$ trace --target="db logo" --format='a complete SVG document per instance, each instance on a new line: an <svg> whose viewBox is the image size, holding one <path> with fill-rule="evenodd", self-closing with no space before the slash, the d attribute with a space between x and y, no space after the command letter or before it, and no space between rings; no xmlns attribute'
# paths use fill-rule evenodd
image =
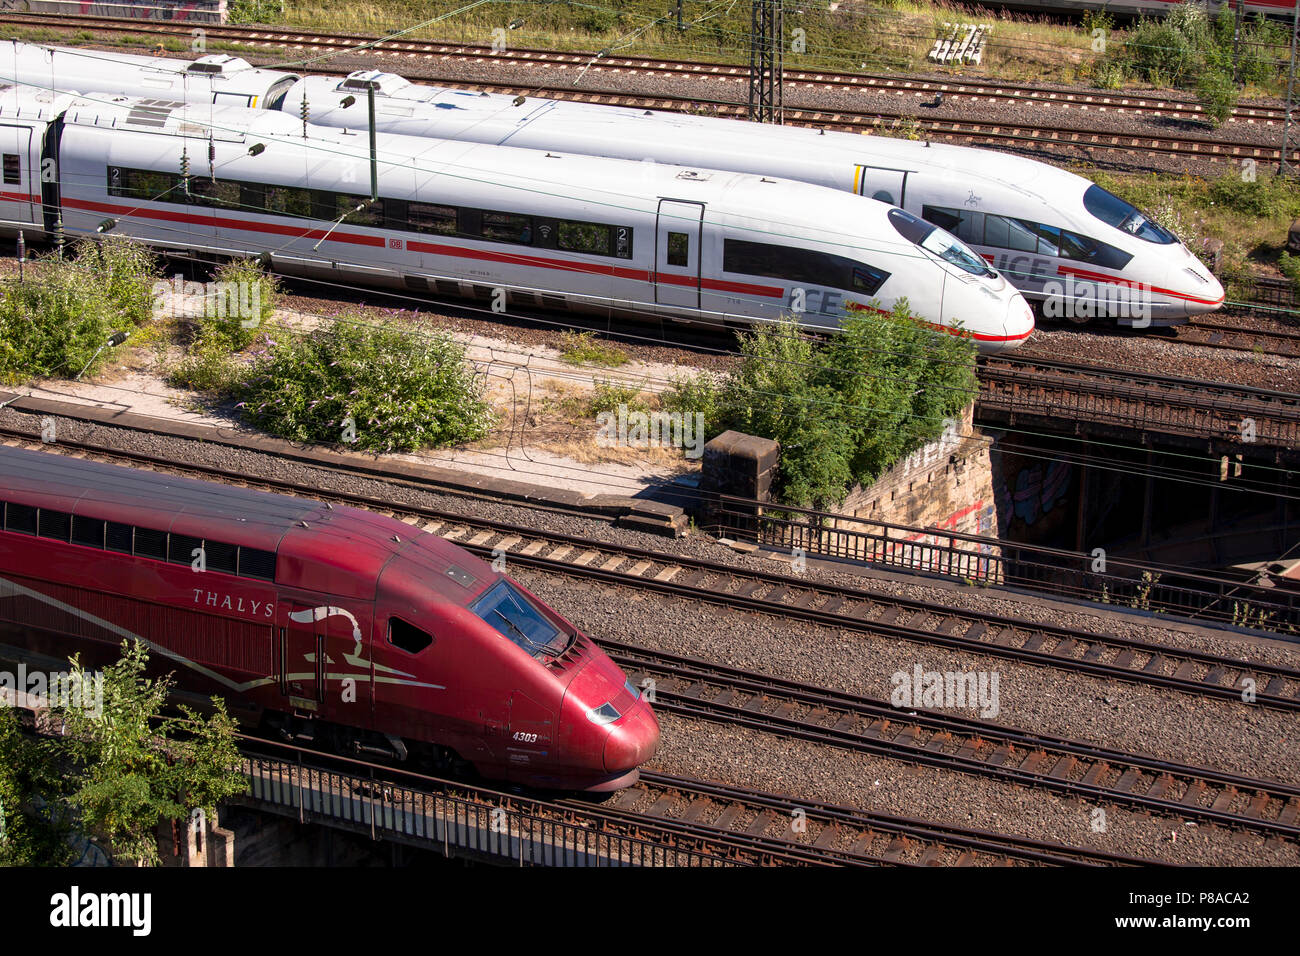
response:
<svg viewBox="0 0 1300 956"><path fill-rule="evenodd" d="M402 240L398 238L390 238L388 242L389 249L402 250Z"/></svg>

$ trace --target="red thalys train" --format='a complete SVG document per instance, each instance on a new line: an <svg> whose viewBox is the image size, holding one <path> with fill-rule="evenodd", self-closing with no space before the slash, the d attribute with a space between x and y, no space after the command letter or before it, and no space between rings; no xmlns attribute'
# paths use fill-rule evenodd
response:
<svg viewBox="0 0 1300 956"><path fill-rule="evenodd" d="M618 667L589 638L521 586L455 545L400 521L361 510L0 446L0 641L18 651L66 660L75 651L92 667L114 661L124 638L145 642L157 671L172 670L186 694L222 695L242 724L263 724L353 751L431 758L436 767L469 763L483 776L537 787L602 791L628 786L657 748L659 728L652 710Z"/></svg>

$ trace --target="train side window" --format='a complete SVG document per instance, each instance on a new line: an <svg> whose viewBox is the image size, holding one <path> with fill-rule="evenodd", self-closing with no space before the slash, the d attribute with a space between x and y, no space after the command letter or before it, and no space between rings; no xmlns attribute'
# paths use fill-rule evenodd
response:
<svg viewBox="0 0 1300 956"><path fill-rule="evenodd" d="M106 523L103 519L98 519L77 515L73 517L72 530L72 543L102 549L104 548Z"/></svg>
<svg viewBox="0 0 1300 956"><path fill-rule="evenodd" d="M238 547L233 545L215 541L204 540L206 568L211 571L233 574L237 573L238 565Z"/></svg>
<svg viewBox="0 0 1300 956"><path fill-rule="evenodd" d="M558 224L558 249L596 255L610 255L612 251L612 228L607 225L586 222L562 220Z"/></svg>
<svg viewBox="0 0 1300 956"><path fill-rule="evenodd" d="M5 153L3 156L3 182L6 184L21 184L21 162L19 154L11 154Z"/></svg>
<svg viewBox="0 0 1300 956"><path fill-rule="evenodd" d="M1005 219L1009 233L1008 249L1036 254L1038 246L1038 237L1032 228L1035 224L1009 218L1001 217Z"/></svg>
<svg viewBox="0 0 1300 956"><path fill-rule="evenodd" d="M481 234L483 239L527 245L532 245L532 216L495 211L482 211L481 216Z"/></svg>
<svg viewBox="0 0 1300 956"><path fill-rule="evenodd" d="M172 563L190 565L195 559L193 552L197 550L203 551L203 539L174 533L170 535L168 560ZM206 566L206 554L204 550L203 555Z"/></svg>
<svg viewBox="0 0 1300 956"><path fill-rule="evenodd" d="M131 525L114 522L108 522L106 537L106 550L127 554L133 554L133 547L134 529Z"/></svg>
<svg viewBox="0 0 1300 956"><path fill-rule="evenodd" d="M265 185L263 189L263 211L271 214L307 218L312 218L313 214L312 190L304 188L290 187L275 185Z"/></svg>
<svg viewBox="0 0 1300 956"><path fill-rule="evenodd" d="M273 581L275 577L276 554L272 552L246 547L240 547L238 558L238 575L246 577L251 577L269 581Z"/></svg>
<svg viewBox="0 0 1300 956"><path fill-rule="evenodd" d="M1023 224L1037 234L1038 238L1037 254L1058 257L1060 253L1060 232L1059 228L1036 223L1024 222Z"/></svg>
<svg viewBox="0 0 1300 956"><path fill-rule="evenodd" d="M453 235L458 232L458 219L456 207L419 202L408 202L407 205L405 229L423 233Z"/></svg>
<svg viewBox="0 0 1300 956"><path fill-rule="evenodd" d="M1066 258L1087 262L1105 268L1123 270L1133 256L1101 241L1067 231L1061 230L1061 255Z"/></svg>
<svg viewBox="0 0 1300 956"><path fill-rule="evenodd" d="M35 536L37 530L37 508L20 504L8 503L5 507L5 523L4 527L6 531Z"/></svg>
<svg viewBox="0 0 1300 956"><path fill-rule="evenodd" d="M1005 217L989 214L985 215L984 245L1002 248L1010 248L1010 222Z"/></svg>
<svg viewBox="0 0 1300 956"><path fill-rule="evenodd" d="M224 180L213 181L209 178L199 177L191 177L188 184L188 189L191 202L196 205L210 207L232 209L239 208L241 201L241 185L236 182Z"/></svg>
<svg viewBox="0 0 1300 956"><path fill-rule="evenodd" d="M71 514L64 512L43 508L39 510L38 532L39 536L67 542L70 538L71 526Z"/></svg>
<svg viewBox="0 0 1300 956"><path fill-rule="evenodd" d="M151 558L159 560L166 560L167 554L167 533L158 530L137 527L135 531L134 552L135 556Z"/></svg>
<svg viewBox="0 0 1300 956"><path fill-rule="evenodd" d="M433 637L421 629L397 617L390 617L388 639L390 644L410 654L415 655L420 653L429 647L433 642Z"/></svg>
<svg viewBox="0 0 1300 956"><path fill-rule="evenodd" d="M853 267L853 290L870 295L874 295L890 275L882 270L863 265Z"/></svg>
<svg viewBox="0 0 1300 956"><path fill-rule="evenodd" d="M321 217L333 221L342 218L349 224L365 226L380 227L384 225L383 199L371 203L368 196L334 193L322 193L321 196L333 196L333 205L326 210L327 214Z"/></svg>
<svg viewBox="0 0 1300 956"><path fill-rule="evenodd" d="M689 249L690 239L689 234L683 233L669 232L667 240L667 264L676 267L689 267Z"/></svg>
<svg viewBox="0 0 1300 956"><path fill-rule="evenodd" d="M956 233L961 218L958 209L925 205L922 208L922 218L931 223L949 232Z"/></svg>
<svg viewBox="0 0 1300 956"><path fill-rule="evenodd" d="M108 192L111 196L130 198L147 201L182 203L188 202L181 174L125 167L108 166L107 171Z"/></svg>

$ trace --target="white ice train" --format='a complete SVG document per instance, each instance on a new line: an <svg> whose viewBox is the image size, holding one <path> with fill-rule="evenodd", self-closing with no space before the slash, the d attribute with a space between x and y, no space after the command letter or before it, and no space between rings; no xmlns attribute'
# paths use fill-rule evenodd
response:
<svg viewBox="0 0 1300 956"><path fill-rule="evenodd" d="M180 254L206 259L267 254L275 271L341 282L420 290L535 306L728 325L767 321L795 311L808 326L835 329L848 310L889 309L904 296L917 316L974 336L985 351L1015 347L1033 331L1033 311L1017 290L959 242L899 209L802 183L750 175L390 134L378 135L377 201L371 201L368 136L341 129L307 126L283 113L138 98L83 97L5 89L0 92L0 152L3 156L0 231L7 233L90 235L112 230Z"/></svg>
<svg viewBox="0 0 1300 956"><path fill-rule="evenodd" d="M376 90L377 128L387 132L714 168L798 180L880 199L952 232L984 257L1050 315L1084 322L1101 315L1135 326L1178 324L1222 306L1225 292L1216 278L1177 238L1134 207L1086 179L1039 161L982 149L532 98L517 106L511 97L417 85L389 72L361 71L344 78L311 77L253 68L244 59L214 54L192 61L37 47L0 43L0 75L28 84L184 99L192 103L233 103L297 114L305 104L312 123L356 130L368 127L367 89Z"/></svg>

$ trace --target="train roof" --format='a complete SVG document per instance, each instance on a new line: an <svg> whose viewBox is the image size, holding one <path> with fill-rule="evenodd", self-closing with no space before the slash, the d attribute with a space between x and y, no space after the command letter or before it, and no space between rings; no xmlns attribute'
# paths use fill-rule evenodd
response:
<svg viewBox="0 0 1300 956"><path fill-rule="evenodd" d="M318 501L70 457L64 454L0 446L0 501L254 549L276 554L275 583L364 600L373 599L379 575L397 558L419 570L426 586L456 604L466 604L494 578L484 563L436 535L425 534L395 519L348 507L333 507Z"/></svg>

